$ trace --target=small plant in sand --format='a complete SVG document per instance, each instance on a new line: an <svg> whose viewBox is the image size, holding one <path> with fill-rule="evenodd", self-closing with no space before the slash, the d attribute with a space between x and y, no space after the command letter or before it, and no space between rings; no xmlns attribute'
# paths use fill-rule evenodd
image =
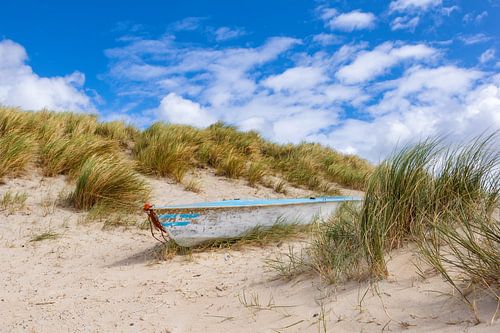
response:
<svg viewBox="0 0 500 333"><path fill-rule="evenodd" d="M287 185L286 181L282 180L280 180L276 182L273 188L275 192L283 194L287 194Z"/></svg>
<svg viewBox="0 0 500 333"><path fill-rule="evenodd" d="M0 198L0 211L5 211L9 214L12 214L24 208L27 200L28 196L25 192L18 192L14 193L10 191L6 191Z"/></svg>
<svg viewBox="0 0 500 333"><path fill-rule="evenodd" d="M201 182L195 179L191 179L184 184L184 188L186 191L190 191L196 193L200 193L202 190L201 186Z"/></svg>
<svg viewBox="0 0 500 333"><path fill-rule="evenodd" d="M133 166L128 162L112 156L93 156L84 163L77 175L76 180L76 187L74 191L71 195L71 201L76 208L81 209L89 209L95 207L124 210L136 209L145 201L148 196L150 190L148 185L134 170Z"/></svg>
<svg viewBox="0 0 500 333"><path fill-rule="evenodd" d="M53 240L59 238L60 235L57 233L53 231L49 230L50 231L46 231L34 236L30 239L30 242L37 242L47 240Z"/></svg>

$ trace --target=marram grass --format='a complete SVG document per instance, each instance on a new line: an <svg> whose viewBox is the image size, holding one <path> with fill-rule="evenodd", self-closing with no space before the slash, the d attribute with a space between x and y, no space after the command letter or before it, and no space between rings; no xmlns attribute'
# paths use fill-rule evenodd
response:
<svg viewBox="0 0 500 333"><path fill-rule="evenodd" d="M325 281L337 283L347 279L368 276L381 279L387 275L385 257L389 251L411 241L416 242L423 260L461 293L469 304L474 307L460 287L462 281L491 293L495 299L500 300L500 208L499 204L500 178L500 153L496 144L497 138L495 133L489 136L481 136L465 144L447 147L441 140L429 140L404 147L378 166L368 180L368 187L362 206L342 205L334 217L314 229L309 246L299 253L292 251L267 263L280 274L288 278L305 272L316 271Z"/></svg>
<svg viewBox="0 0 500 333"><path fill-rule="evenodd" d="M239 131L236 127L219 122L201 130L190 126L155 123L145 130L141 131L120 121L100 122L96 115L65 112L53 112L46 110L28 112L13 108L0 107L0 136L11 135L21 135L31 138L34 142L34 156L41 166L46 175L68 174L71 176L85 161L91 155L118 153L131 154L136 161L140 172L161 177L169 177L180 183L188 170L200 167L208 167L227 177L248 179L249 185L266 184L265 175L273 175L285 179L292 185L303 187L322 193L335 193L324 186L327 183L359 189L364 189L367 174L373 169L367 162L359 158L340 154L331 149L317 144L305 143L297 145L281 145L267 141L254 131L245 132Z"/></svg>
<svg viewBox="0 0 500 333"><path fill-rule="evenodd" d="M30 136L14 133L8 133L0 137L0 182L4 176L11 176L13 177L21 175L25 171L28 164L34 160L34 142Z"/></svg>
<svg viewBox="0 0 500 333"><path fill-rule="evenodd" d="M104 156L91 156L83 165L80 170L76 179L76 187L74 191L70 196L70 200L77 209L90 209L96 207L125 210L139 207L148 197L150 190L148 185L134 169L130 163L112 156Z"/></svg>
<svg viewBox="0 0 500 333"><path fill-rule="evenodd" d="M473 140L469 143L454 147L446 147L439 140L428 141L405 147L380 165L370 177L364 203L361 224L361 229L364 247L374 275L379 276L387 275L384 253L388 250L398 247L406 241L419 239L423 233L435 224L452 226L459 221L458 216L469 216L471 220L478 217L478 212L493 212L496 205L498 208L500 169L500 153L495 145L496 134L489 136L482 136Z"/></svg>

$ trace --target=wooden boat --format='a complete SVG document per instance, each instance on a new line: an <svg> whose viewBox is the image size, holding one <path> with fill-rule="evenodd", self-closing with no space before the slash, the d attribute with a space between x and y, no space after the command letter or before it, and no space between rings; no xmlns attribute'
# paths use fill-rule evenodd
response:
<svg viewBox="0 0 500 333"><path fill-rule="evenodd" d="M257 227L269 228L276 223L295 224L307 224L318 218L323 219L328 217L335 212L341 202L358 202L363 200L359 197L343 196L330 197L283 199L231 200L170 206L154 206L146 204L144 209L148 214L153 227L167 234L170 239L182 246L189 247L207 242L240 237Z"/></svg>

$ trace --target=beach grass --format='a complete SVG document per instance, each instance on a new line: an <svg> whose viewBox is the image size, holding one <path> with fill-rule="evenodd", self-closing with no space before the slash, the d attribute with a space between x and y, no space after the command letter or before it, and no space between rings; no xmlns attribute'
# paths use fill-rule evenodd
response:
<svg viewBox="0 0 500 333"><path fill-rule="evenodd" d="M318 144L302 143L297 145L287 144L283 145L267 141L254 131L242 132L234 126L219 122L202 129L184 125L176 125L159 122L142 131L121 121L101 122L96 115L65 112L52 112L48 110L29 112L14 108L0 107L0 137L5 141L13 137L20 138L18 145L24 147L22 140L34 143L24 150L25 159L19 159L19 170L23 170L23 161L37 161L47 176L62 174L72 175L91 155L126 154L136 160L138 170L144 174L170 178L181 183L187 172L199 167L210 167L218 174L225 177L246 179L251 186L265 183L266 175L273 175L286 180L289 184L325 193L325 181L356 189L363 189L366 183L366 179L373 169L369 162L354 156L344 155ZM8 168L0 165L0 172Z"/></svg>
<svg viewBox="0 0 500 333"><path fill-rule="evenodd" d="M473 303L462 290L463 285L476 287L489 293L499 301L500 253L500 208L499 204L500 182L500 153L496 145L498 132L490 135L482 135L467 142L449 145L442 139L433 139L406 146L396 151L376 168L367 180L367 188L363 205L342 205L331 219L315 225L308 246L299 252L292 249L267 262L279 275L288 278L306 272L315 271L327 282L338 283L348 279L368 277L378 279L387 277L386 257L390 251L412 242L417 244L422 259L456 289L474 309Z"/></svg>
<svg viewBox="0 0 500 333"><path fill-rule="evenodd" d="M8 133L0 137L0 182L4 176L16 177L24 173L29 163L33 161L35 156L34 142L32 138L28 135L13 133Z"/></svg>
<svg viewBox="0 0 500 333"><path fill-rule="evenodd" d="M130 162L111 156L94 156L88 159L82 166L76 176L76 187L74 191L70 196L72 204L78 209L89 209L98 207L101 209L106 208L114 210L124 210L137 209L147 198L149 194L150 188L140 175L136 173L133 166Z"/></svg>

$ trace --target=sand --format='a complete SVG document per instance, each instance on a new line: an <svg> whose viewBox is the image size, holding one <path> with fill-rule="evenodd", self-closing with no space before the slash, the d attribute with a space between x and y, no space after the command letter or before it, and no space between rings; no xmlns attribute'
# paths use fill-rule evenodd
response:
<svg viewBox="0 0 500 333"><path fill-rule="evenodd" d="M147 231L134 227L103 230L101 223L82 223L85 214L54 205L59 192L71 189L63 177L43 178L35 172L28 177L10 180L0 186L0 197L7 191L28 193L26 207L16 212L0 211L0 332L290 332L373 332L390 331L427 332L431 331L450 332L500 332L499 319L490 324L497 303L487 298L477 301L481 323L474 326L474 317L461 300L450 295L451 289L438 275L422 279L414 272L415 250L411 248L392 253L389 264L390 278L374 285L364 282L352 282L336 287L323 284L315 275L303 275L291 281L277 280L275 272L269 270L265 260L287 250L288 246L303 247L303 242L297 241L262 248L220 249L162 260L158 259L159 246ZM242 181L222 179L206 169L193 175L202 182L203 193L185 192L182 186L156 179L149 179L153 186L153 203L165 204L239 198L283 197L270 189L249 187ZM33 242L29 240L45 232L57 233L57 238ZM313 193L298 189L290 189L290 196L307 196Z"/></svg>

